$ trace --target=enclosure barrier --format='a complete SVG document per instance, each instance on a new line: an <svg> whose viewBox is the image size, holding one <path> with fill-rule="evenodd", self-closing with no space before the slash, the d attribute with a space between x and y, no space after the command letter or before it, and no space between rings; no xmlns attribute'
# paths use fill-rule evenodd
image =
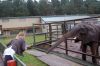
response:
<svg viewBox="0 0 100 66"><path fill-rule="evenodd" d="M37 43L36 40L36 35L44 35L44 40L42 41L51 41L48 43L52 43L52 40L53 42L55 38L55 40L58 39L58 35L62 35L58 33L63 31L59 31L63 29L59 28L58 29L59 25L61 28L62 24L33 24L33 44L35 45ZM42 31L40 32L36 32L35 26L37 25L38 26L42 26L41 29L42 27ZM51 29L54 27L55 27L55 29ZM46 28L46 29L45 30L45 28ZM57 36L54 36L55 35Z"/></svg>
<svg viewBox="0 0 100 66"><path fill-rule="evenodd" d="M14 55L14 57L17 62L17 66L25 66L27 65L23 63L19 58ZM0 43L0 55L2 56L4 50L6 46Z"/></svg>
<svg viewBox="0 0 100 66"><path fill-rule="evenodd" d="M65 45L65 49L60 47L57 47L64 50L65 50L67 55L68 55L68 51L81 54L85 54L85 55L93 57L100 59L100 56L96 56L91 54L86 54L88 53L81 52L70 50L68 48L67 44L67 40L74 40L76 39L70 38L65 41L66 42Z"/></svg>
<svg viewBox="0 0 100 66"><path fill-rule="evenodd" d="M47 33L44 34L49 34L49 38L48 36L49 40L47 40L52 42L54 40L51 38L55 37L53 35L53 30L52 26L54 25L58 26L57 25L61 24L61 31L62 35L68 31L70 31L72 27L79 23L84 22L88 22L99 23L100 21L100 16L93 16L91 17L79 19L69 20L65 21L61 21L57 22L59 21L55 22L53 22L49 23L51 22L44 24L35 24L32 26L37 25L48 25L49 28ZM94 55L81 52L72 50L69 50L67 44L67 40L73 40L75 39L69 38L71 39L66 39L66 41L64 41L65 43L65 48L57 47L64 50L65 50L66 54L67 55L68 55L68 51L80 54L83 54L87 56L94 57L98 59L100 59L100 56L96 56ZM46 40L44 41L36 44L39 44L37 45L41 44L51 44L45 41L48 41ZM33 34L34 32L33 36L35 36L36 35L35 30L34 28L33 31L34 29ZM56 30L58 30L54 32L56 32L58 31L59 28L58 27L54 30ZM56 40L60 39L57 37ZM35 39L37 37L34 37L34 41ZM57 35L58 36L59 35L57 32ZM69 26L68 27L68 25L69 25ZM42 34L42 33L41 32L41 34ZM45 43L43 43L43 42L44 42Z"/></svg>
<svg viewBox="0 0 100 66"><path fill-rule="evenodd" d="M35 37L36 39L35 35L39 34L44 35L45 35L45 40L43 41L50 40L51 42L52 44L52 40L55 38L55 39L58 39L59 38L58 35L62 35L58 33L61 32L62 34L67 33L66 32L71 30L72 28L73 27L77 24L83 22L89 22L96 23L100 22L100 16L90 16L92 17L78 19L68 20L64 21L50 22L46 22L43 24L33 24L33 44L37 44L35 43L36 41ZM41 32L36 32L35 26L39 26L41 30ZM54 33L56 33L56 38L55 37L54 35L55 35ZM42 30L46 29L46 32ZM59 27L60 25L60 29ZM54 28L56 29L53 29Z"/></svg>

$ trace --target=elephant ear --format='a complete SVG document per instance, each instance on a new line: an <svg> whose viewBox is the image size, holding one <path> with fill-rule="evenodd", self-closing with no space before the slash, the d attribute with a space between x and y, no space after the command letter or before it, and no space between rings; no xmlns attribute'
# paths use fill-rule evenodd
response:
<svg viewBox="0 0 100 66"><path fill-rule="evenodd" d="M83 26L89 31L94 30L94 26L95 28L94 24L90 23L87 24Z"/></svg>
<svg viewBox="0 0 100 66"><path fill-rule="evenodd" d="M82 36L87 34L88 32L88 30L84 28L80 28L79 32L78 32L77 36Z"/></svg>
<svg viewBox="0 0 100 66"><path fill-rule="evenodd" d="M91 28L85 24L81 25L80 24L80 28L78 34L82 35L86 35L88 32L89 30L90 32Z"/></svg>

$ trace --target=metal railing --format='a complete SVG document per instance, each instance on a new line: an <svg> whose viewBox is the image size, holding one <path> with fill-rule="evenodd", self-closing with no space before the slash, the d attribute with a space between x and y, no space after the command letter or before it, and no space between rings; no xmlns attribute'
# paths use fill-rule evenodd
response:
<svg viewBox="0 0 100 66"><path fill-rule="evenodd" d="M26 64L21 61L18 57L14 56L14 57L17 62L17 66L26 66Z"/></svg>

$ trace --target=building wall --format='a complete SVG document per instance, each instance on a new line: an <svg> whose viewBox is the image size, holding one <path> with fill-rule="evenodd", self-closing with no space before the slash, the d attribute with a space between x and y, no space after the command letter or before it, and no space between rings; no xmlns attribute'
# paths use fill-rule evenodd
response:
<svg viewBox="0 0 100 66"><path fill-rule="evenodd" d="M2 25L3 31L4 31L4 34L11 34L11 30L12 32L17 29L17 30L23 30L26 31L27 29L32 29L32 24L40 24L41 23L44 22L44 23L47 22L47 23L49 22L52 23L51 17L50 18L48 18L49 21L43 20L43 18L42 18L42 22L41 22L41 17L9 17L9 18L0 18L0 25ZM43 28L43 32L48 32L48 29L50 29L48 27L47 28L44 28L42 26L39 25L35 25L35 27L38 27L38 28L36 28L37 29L36 32L42 31L39 28ZM70 27L70 28L73 27L73 23L70 22L70 24L68 24L68 27ZM75 23L79 23L83 21L75 21ZM100 21L100 18L97 19L97 21ZM52 27L54 30L56 27ZM91 22L90 20L86 20L86 21L90 21ZM60 18L61 19L61 17L59 17L58 19ZM55 18L52 19L56 20ZM65 18L65 16L62 17ZM67 20L64 20L64 21L67 21ZM94 22L93 20L92 21ZM51 20L51 21L50 21ZM54 21L55 22L55 21ZM58 21L59 22L59 21ZM61 28L61 27L60 28ZM69 29L69 28L68 29Z"/></svg>
<svg viewBox="0 0 100 66"><path fill-rule="evenodd" d="M26 30L26 27L28 29L32 28L32 24L40 24L41 23L40 18L41 17L33 17L29 18L31 17L22 18L18 17L20 18L15 17L17 18L1 18L0 21L0 25L2 25L3 33L7 35L10 35L10 32L16 29L17 30Z"/></svg>
<svg viewBox="0 0 100 66"><path fill-rule="evenodd" d="M0 24L2 24L2 28L10 28L23 27L28 27L33 25L31 24L39 24L40 22L40 18L19 18L21 19L15 18L17 19L0 19Z"/></svg>

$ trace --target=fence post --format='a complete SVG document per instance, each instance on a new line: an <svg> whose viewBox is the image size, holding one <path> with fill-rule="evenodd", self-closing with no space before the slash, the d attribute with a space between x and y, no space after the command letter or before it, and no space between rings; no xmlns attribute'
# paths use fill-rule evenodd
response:
<svg viewBox="0 0 100 66"><path fill-rule="evenodd" d="M35 38L35 28L33 23L33 44L34 46L36 41Z"/></svg>
<svg viewBox="0 0 100 66"><path fill-rule="evenodd" d="M64 39L65 45L65 50L67 56L68 54L68 50L67 39L66 38Z"/></svg>
<svg viewBox="0 0 100 66"><path fill-rule="evenodd" d="M49 35L50 45L52 42L52 27L50 23L49 24Z"/></svg>

